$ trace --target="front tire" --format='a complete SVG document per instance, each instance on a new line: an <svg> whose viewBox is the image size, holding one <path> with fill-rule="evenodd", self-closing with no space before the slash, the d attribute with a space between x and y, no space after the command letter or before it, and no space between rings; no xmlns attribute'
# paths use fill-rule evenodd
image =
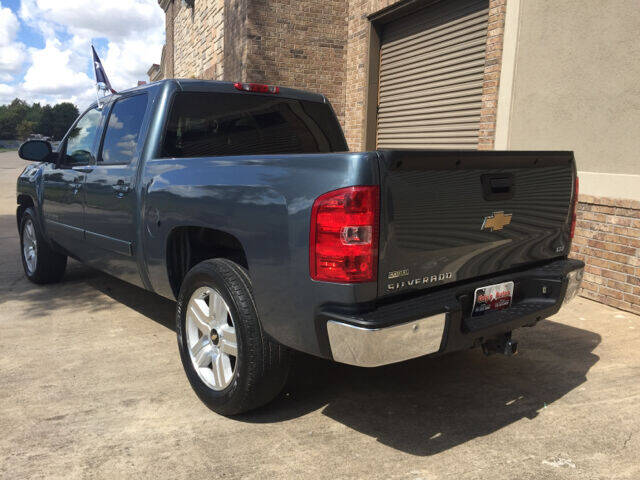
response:
<svg viewBox="0 0 640 480"><path fill-rule="evenodd" d="M61 280L65 272L67 261L67 256L54 251L49 245L41 231L35 218L35 214L32 208L27 208L22 215L20 226L20 242L22 263L25 274L30 281L37 284L55 283Z"/></svg>
<svg viewBox="0 0 640 480"><path fill-rule="evenodd" d="M253 297L250 279L242 267L226 259L212 259L201 262L190 270L184 279L178 298L176 316L177 336L181 359L190 384L200 399L215 412L229 416L245 412L268 403L280 392L287 378L290 364L290 355L288 350L265 335L260 325Z"/></svg>

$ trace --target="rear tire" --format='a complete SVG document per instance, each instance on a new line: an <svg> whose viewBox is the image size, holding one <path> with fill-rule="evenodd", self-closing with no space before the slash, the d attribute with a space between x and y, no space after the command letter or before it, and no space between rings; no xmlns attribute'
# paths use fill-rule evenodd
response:
<svg viewBox="0 0 640 480"><path fill-rule="evenodd" d="M194 391L208 407L219 414L230 416L248 411L270 402L282 390L288 375L290 364L290 353L288 349L266 336L260 326L252 293L251 282L247 273L242 267L227 259L211 259L199 263L189 271L184 280L179 294L176 313L177 335L179 350L185 372Z"/></svg>
<svg viewBox="0 0 640 480"><path fill-rule="evenodd" d="M40 229L39 225L35 218L35 214L32 208L27 208L22 215L20 226L20 238L21 256L23 268L28 279L32 282L38 284L45 284L59 282L62 278L66 268L67 260L67 256L54 251L50 246Z"/></svg>

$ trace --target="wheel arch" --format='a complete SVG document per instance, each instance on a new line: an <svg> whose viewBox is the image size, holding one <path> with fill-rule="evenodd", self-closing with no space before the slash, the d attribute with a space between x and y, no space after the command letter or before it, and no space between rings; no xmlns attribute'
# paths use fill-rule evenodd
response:
<svg viewBox="0 0 640 480"><path fill-rule="evenodd" d="M173 294L177 299L184 278L189 270L202 261L214 258L224 258L232 261L249 270L249 266L245 249L239 239L234 235L222 230L199 226L176 226L169 233L166 239L165 250L165 262L169 283Z"/></svg>
<svg viewBox="0 0 640 480"><path fill-rule="evenodd" d="M24 212L27 208L35 208L35 203L30 195L24 194L19 194L17 197L17 201L18 205L16 213L16 218L18 229L20 228L21 223Z"/></svg>

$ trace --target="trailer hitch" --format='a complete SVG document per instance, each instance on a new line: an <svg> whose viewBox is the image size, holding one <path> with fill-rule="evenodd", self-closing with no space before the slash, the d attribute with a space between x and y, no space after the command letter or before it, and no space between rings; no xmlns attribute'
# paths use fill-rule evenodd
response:
<svg viewBox="0 0 640 480"><path fill-rule="evenodd" d="M492 339L485 341L482 345L483 353L487 356L494 354L502 354L508 356L516 355L518 350L518 343L512 340L512 333L508 332Z"/></svg>

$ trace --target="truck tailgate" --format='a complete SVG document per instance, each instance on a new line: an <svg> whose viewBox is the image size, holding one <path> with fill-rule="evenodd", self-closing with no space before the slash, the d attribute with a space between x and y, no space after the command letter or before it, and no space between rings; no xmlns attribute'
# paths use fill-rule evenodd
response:
<svg viewBox="0 0 640 480"><path fill-rule="evenodd" d="M527 265L567 255L570 244L571 207L575 174L575 164L572 152L429 151L380 150L381 203L378 289L381 296L388 296L497 273Z"/></svg>

